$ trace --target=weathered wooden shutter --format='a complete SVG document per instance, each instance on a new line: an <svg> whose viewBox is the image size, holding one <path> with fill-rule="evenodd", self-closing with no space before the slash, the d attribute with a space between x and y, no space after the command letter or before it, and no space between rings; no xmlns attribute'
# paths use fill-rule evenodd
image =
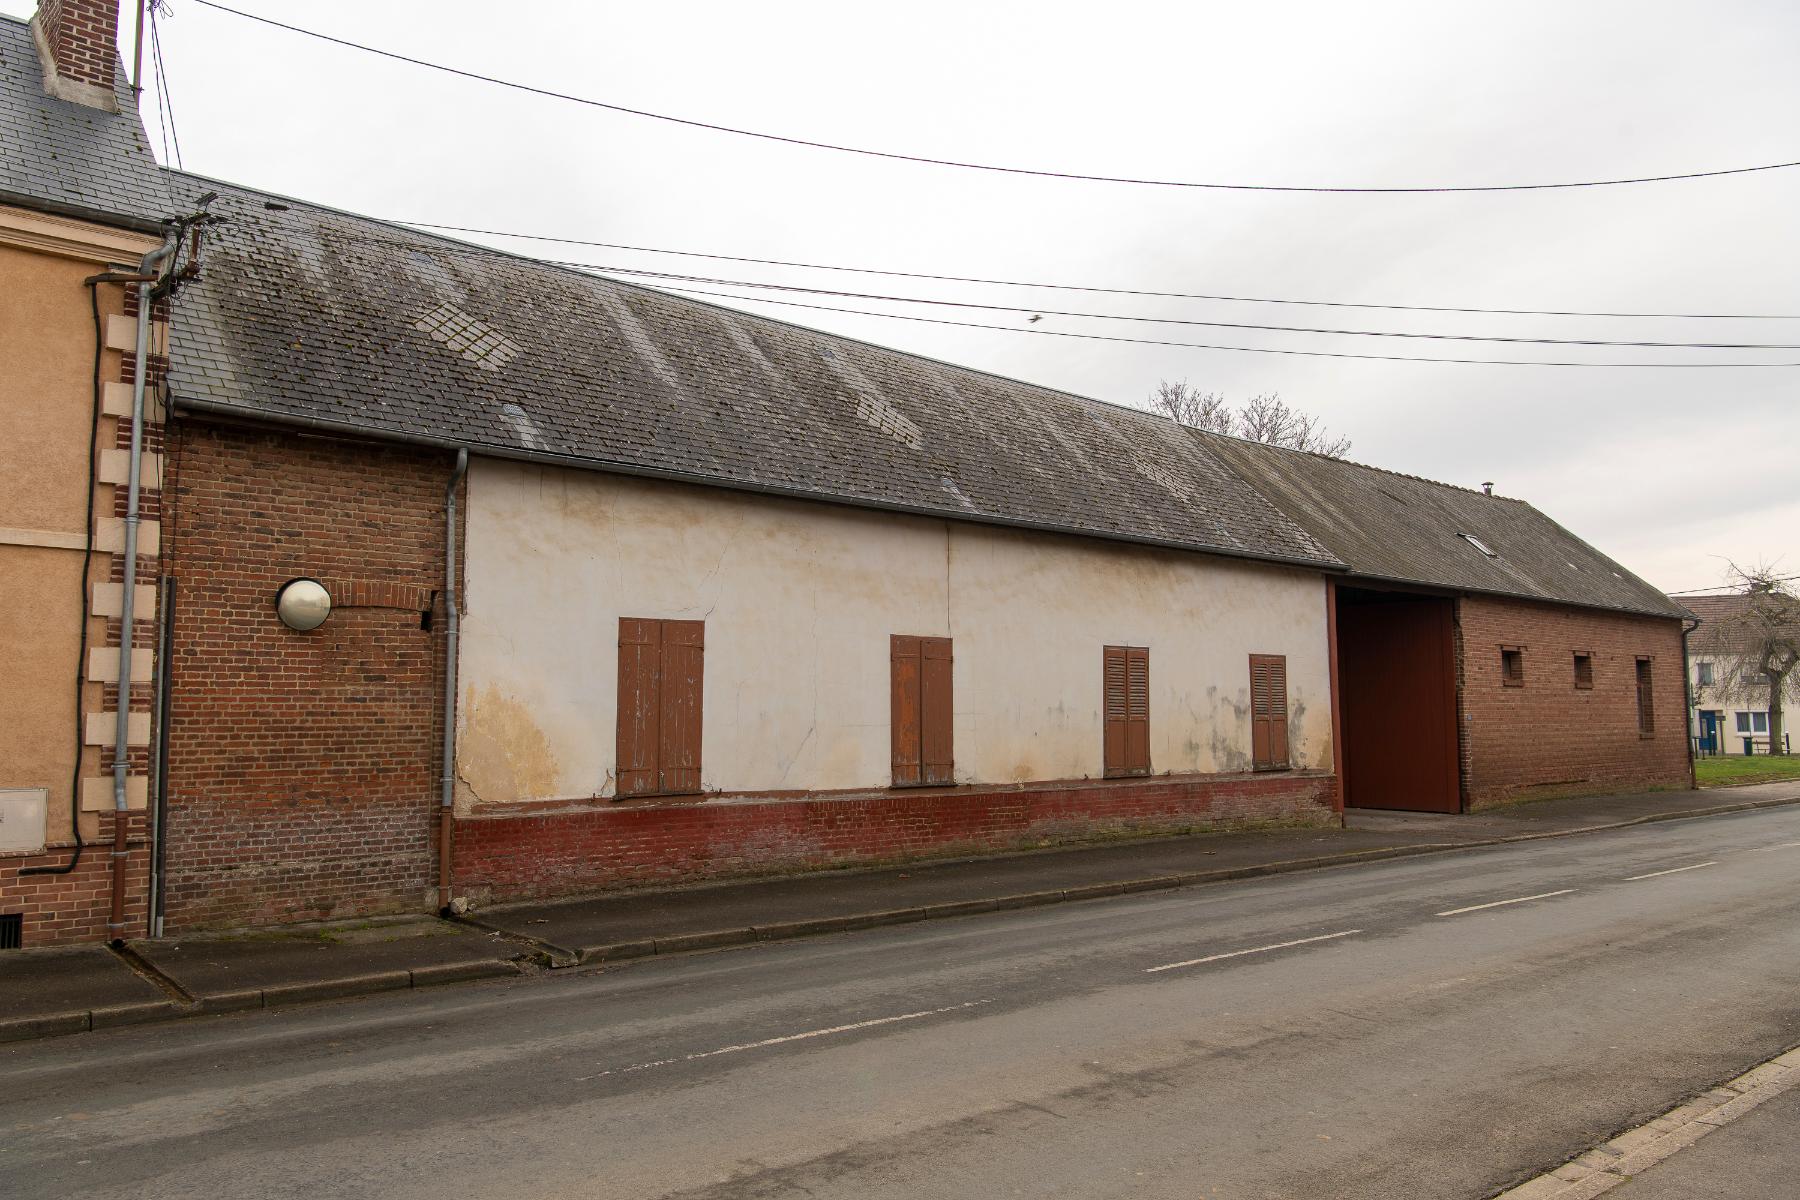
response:
<svg viewBox="0 0 1800 1200"><path fill-rule="evenodd" d="M1148 650L1140 647L1106 646L1103 652L1103 716L1104 738L1103 756L1105 773L1109 775L1145 774L1149 769L1148 708Z"/></svg>
<svg viewBox="0 0 1800 1200"><path fill-rule="evenodd" d="M658 789L658 757L662 711L661 692L661 630L659 621L621 617L619 639L617 733L617 795L623 797L652 793Z"/></svg>
<svg viewBox="0 0 1800 1200"><path fill-rule="evenodd" d="M1636 667L1637 702L1640 734L1650 734L1654 732L1654 707L1652 677L1652 662L1647 659L1637 659Z"/></svg>
<svg viewBox="0 0 1800 1200"><path fill-rule="evenodd" d="M659 791L673 795L700 792L703 679L704 621L668 620L660 623L662 627L660 736L658 745Z"/></svg>
<svg viewBox="0 0 1800 1200"><path fill-rule="evenodd" d="M617 795L621 797L663 793L692 793L700 790L703 677L704 622L620 618L618 688Z"/></svg>
<svg viewBox="0 0 1800 1200"><path fill-rule="evenodd" d="M930 784L947 784L953 782L953 659L951 638L939 637L920 638L920 760L923 782Z"/></svg>
<svg viewBox="0 0 1800 1200"><path fill-rule="evenodd" d="M1257 769L1283 769L1289 766L1288 711L1285 671L1285 655L1250 655L1253 766Z"/></svg>
<svg viewBox="0 0 1800 1200"><path fill-rule="evenodd" d="M922 779L921 747L922 689L921 639L915 636L893 635L890 640L891 676L891 703L892 781L896 786L919 784Z"/></svg>

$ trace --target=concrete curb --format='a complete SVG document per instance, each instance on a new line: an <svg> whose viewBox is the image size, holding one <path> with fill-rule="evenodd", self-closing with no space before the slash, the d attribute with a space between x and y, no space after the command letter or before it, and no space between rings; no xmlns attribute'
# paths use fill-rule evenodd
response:
<svg viewBox="0 0 1800 1200"><path fill-rule="evenodd" d="M172 1000L0 1021L0 1044L132 1024L271 1007L521 974L526 969L521 961L535 951L556 968L611 963L649 957L693 953L768 941L789 940L876 927L1220 883L1401 858L1464 852L1500 845L1582 835L1652 823L1800 804L1797 795L1657 814L1579 828L1465 841L1390 847L1217 870L1189 872L905 908L647 938L570 948L491 924L472 914L455 920L507 936L521 946L521 957L372 973L268 988L199 995L190 1001ZM135 954L126 957L141 974L147 970L171 996L185 996L180 987Z"/></svg>
<svg viewBox="0 0 1800 1200"><path fill-rule="evenodd" d="M370 994L383 991L437 986L470 980L517 976L523 972L518 961L481 960L402 970L395 970L257 989L202 994L186 1002L173 999L99 1008L10 1020L0 1020L0 1044L116 1027ZM156 972L156 980L170 993L181 994L173 981Z"/></svg>
<svg viewBox="0 0 1800 1200"><path fill-rule="evenodd" d="M1167 890L1401 858L1464 852L1495 846L1581 835L1672 820L1689 819L1800 804L1798 795L1647 815L1632 819L1570 829L1466 841L1389 847L1210 871L1198 871L909 908L757 926L750 926L615 943L565 947L506 930L513 936L535 941L558 958L572 959L575 966L738 946L761 941L789 940L878 926L1109 897L1123 894ZM471 916L469 922L496 929Z"/></svg>
<svg viewBox="0 0 1800 1200"><path fill-rule="evenodd" d="M1741 1117L1758 1106L1800 1084L1800 1047L1768 1060L1737 1077L1688 1100L1658 1118L1631 1129L1579 1155L1559 1167L1496 1194L1492 1200L1589 1200L1623 1183Z"/></svg>

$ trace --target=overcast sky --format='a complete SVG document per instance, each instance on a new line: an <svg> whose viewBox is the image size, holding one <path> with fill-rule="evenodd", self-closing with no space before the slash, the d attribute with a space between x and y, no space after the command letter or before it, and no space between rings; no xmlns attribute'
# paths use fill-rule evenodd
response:
<svg viewBox="0 0 1800 1200"><path fill-rule="evenodd" d="M233 5L422 58L629 106L824 141L1005 165L1180 180L1358 186L1532 182L1663 174L1800 160L1800 6L1792 3L1161 3L659 4L235 0ZM316 42L178 0L162 36L182 151L188 169L377 216L764 257L961 275L1244 296L1504 308L1800 313L1800 169L1642 186L1479 195L1362 196L1196 191L1023 178L860 158L684 128L507 91ZM1480 358L1800 362L1800 353L1559 347L1250 331L952 311L940 314L1009 326L993 332L767 307L769 314L1112 401L1139 405L1160 379L1179 379L1238 398L1273 391L1352 438L1358 461L1524 498L1666 590L1718 584L1727 557L1800 566L1800 367L1708 370L1443 365L1316 358L1082 341L1010 330L1051 329L1277 348ZM838 275L549 246L545 256L861 290L1161 317L1374 330L1538 337L1800 343L1800 320L1640 320L1414 313L1099 296ZM154 102L145 115L162 156Z"/></svg>

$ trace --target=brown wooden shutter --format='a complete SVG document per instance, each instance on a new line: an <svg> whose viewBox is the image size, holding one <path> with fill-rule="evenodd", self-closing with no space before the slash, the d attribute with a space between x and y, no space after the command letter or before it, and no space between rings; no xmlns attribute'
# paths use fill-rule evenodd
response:
<svg viewBox="0 0 1800 1200"><path fill-rule="evenodd" d="M1148 709L1148 650L1140 647L1106 646L1103 652L1103 756L1105 775L1146 774L1149 769Z"/></svg>
<svg viewBox="0 0 1800 1200"><path fill-rule="evenodd" d="M658 756L661 716L661 630L659 621L621 617L619 639L617 733L617 795L623 797L652 793L658 789Z"/></svg>
<svg viewBox="0 0 1800 1200"><path fill-rule="evenodd" d="M618 685L617 796L700 792L703 679L704 621L620 618Z"/></svg>
<svg viewBox="0 0 1800 1200"><path fill-rule="evenodd" d="M1288 724L1288 704L1286 688L1285 655L1250 655L1253 766L1257 769L1286 769L1289 765Z"/></svg>
<svg viewBox="0 0 1800 1200"><path fill-rule="evenodd" d="M672 794L698 793L701 789L701 754L704 630L704 621L670 620L661 622L662 629L660 734L658 743L659 791Z"/></svg>
<svg viewBox="0 0 1800 1200"><path fill-rule="evenodd" d="M920 759L923 782L930 784L949 784L954 780L953 751L953 666L952 642L950 638L930 637L920 639Z"/></svg>
<svg viewBox="0 0 1800 1200"><path fill-rule="evenodd" d="M918 784L922 778L921 749L921 681L922 671L920 637L894 634L890 640L891 676L891 700L892 780L896 786Z"/></svg>

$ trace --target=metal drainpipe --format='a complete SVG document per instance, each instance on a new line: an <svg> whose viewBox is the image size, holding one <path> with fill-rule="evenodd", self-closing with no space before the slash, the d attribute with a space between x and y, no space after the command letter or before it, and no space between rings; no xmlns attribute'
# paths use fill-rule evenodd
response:
<svg viewBox="0 0 1800 1200"><path fill-rule="evenodd" d="M157 285L147 280L137 283L138 304L129 451L127 510L124 527L123 578L118 676L118 692L113 765L114 830L109 938L115 944L123 943L129 811L127 792L132 651L141 483L144 402L150 343L151 311ZM179 231L165 234L163 245L143 256L140 274L159 278L163 264L173 256L179 245Z"/></svg>
<svg viewBox="0 0 1800 1200"><path fill-rule="evenodd" d="M1685 709L1684 724L1686 732L1690 780L1690 788L1697 788L1697 769L1695 763L1696 724L1697 717L1692 689L1690 656L1689 651L1689 635L1703 623L1701 619L1695 617L1691 626L1684 621L1681 636Z"/></svg>
<svg viewBox="0 0 1800 1200"><path fill-rule="evenodd" d="M454 747L456 716L459 607L457 584L457 520L456 491L467 470L468 452L466 448L458 448L455 468L446 487L446 583L446 649L439 840L439 912L448 915L452 902L452 846L454 790Z"/></svg>

